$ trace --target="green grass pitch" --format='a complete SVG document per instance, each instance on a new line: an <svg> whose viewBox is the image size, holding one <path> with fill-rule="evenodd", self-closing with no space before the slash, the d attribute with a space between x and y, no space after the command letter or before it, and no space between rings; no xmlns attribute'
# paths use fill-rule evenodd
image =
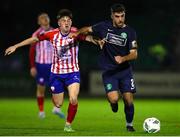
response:
<svg viewBox="0 0 180 137"><path fill-rule="evenodd" d="M123 109L123 104L121 100L119 103L119 109L118 113L111 112L110 106L105 98L99 99L92 99L94 98L85 99L81 98L83 99L79 99L79 107L78 112L72 127L77 131L73 133L65 133L63 130L64 124L64 120L63 120L52 114L52 104L50 99L46 99L45 104L46 119L39 119L37 115L38 113L35 99L0 99L0 135L27 135L25 136L32 135L40 136L38 135L65 136L65 135L69 136L73 135L74 136L111 136L136 136L156 135L160 136L171 135L180 135L180 101L178 100L135 100L135 112L134 125L136 132L132 133L128 133L125 128L125 121ZM161 122L161 128L160 132L153 134L148 134L143 131L142 126L144 119L149 117L157 117ZM65 100L62 110L67 114L68 101Z"/></svg>

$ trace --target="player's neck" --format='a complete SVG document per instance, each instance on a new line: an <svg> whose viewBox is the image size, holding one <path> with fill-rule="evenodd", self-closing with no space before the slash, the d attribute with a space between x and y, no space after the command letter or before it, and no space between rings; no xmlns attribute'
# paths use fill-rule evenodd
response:
<svg viewBox="0 0 180 137"><path fill-rule="evenodd" d="M124 24L121 26L117 26L117 25L113 23L113 27L118 28L122 28L126 27L126 24Z"/></svg>
<svg viewBox="0 0 180 137"><path fill-rule="evenodd" d="M70 32L71 31L64 31L60 30L61 35L63 36L67 36Z"/></svg>
<svg viewBox="0 0 180 137"><path fill-rule="evenodd" d="M47 25L45 26L41 26L45 31L49 30L50 26L51 25Z"/></svg>

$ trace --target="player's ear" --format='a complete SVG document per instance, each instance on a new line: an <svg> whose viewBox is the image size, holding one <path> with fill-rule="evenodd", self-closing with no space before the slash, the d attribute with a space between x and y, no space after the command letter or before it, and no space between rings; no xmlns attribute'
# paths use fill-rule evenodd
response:
<svg viewBox="0 0 180 137"><path fill-rule="evenodd" d="M113 13L111 13L111 19L113 19Z"/></svg>
<svg viewBox="0 0 180 137"><path fill-rule="evenodd" d="M58 25L60 28L60 20L58 20Z"/></svg>
<svg viewBox="0 0 180 137"><path fill-rule="evenodd" d="M40 20L38 18L37 23L39 26L40 24Z"/></svg>

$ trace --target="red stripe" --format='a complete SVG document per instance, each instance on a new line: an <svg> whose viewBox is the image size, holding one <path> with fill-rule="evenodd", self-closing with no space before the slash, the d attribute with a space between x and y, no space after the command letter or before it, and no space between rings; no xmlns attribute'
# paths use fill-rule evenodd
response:
<svg viewBox="0 0 180 137"><path fill-rule="evenodd" d="M66 61L66 65L67 69L66 67L67 73L69 73L69 69L70 67L68 63L69 59L69 57ZM68 52L68 51L67 50L67 52Z"/></svg>

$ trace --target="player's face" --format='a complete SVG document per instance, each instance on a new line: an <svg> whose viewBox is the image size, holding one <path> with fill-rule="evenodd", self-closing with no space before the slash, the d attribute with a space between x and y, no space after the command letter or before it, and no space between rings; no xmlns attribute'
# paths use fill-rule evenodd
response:
<svg viewBox="0 0 180 137"><path fill-rule="evenodd" d="M58 20L58 24L60 28L61 31L65 33L68 33L69 32L71 28L72 22L71 18L67 16L65 16L63 17Z"/></svg>
<svg viewBox="0 0 180 137"><path fill-rule="evenodd" d="M41 26L48 26L50 24L50 20L48 15L47 14L43 14L39 16L38 19L38 24Z"/></svg>
<svg viewBox="0 0 180 137"><path fill-rule="evenodd" d="M116 27L123 27L123 26L125 22L125 12L115 12L111 14L112 22L113 20L113 25Z"/></svg>

